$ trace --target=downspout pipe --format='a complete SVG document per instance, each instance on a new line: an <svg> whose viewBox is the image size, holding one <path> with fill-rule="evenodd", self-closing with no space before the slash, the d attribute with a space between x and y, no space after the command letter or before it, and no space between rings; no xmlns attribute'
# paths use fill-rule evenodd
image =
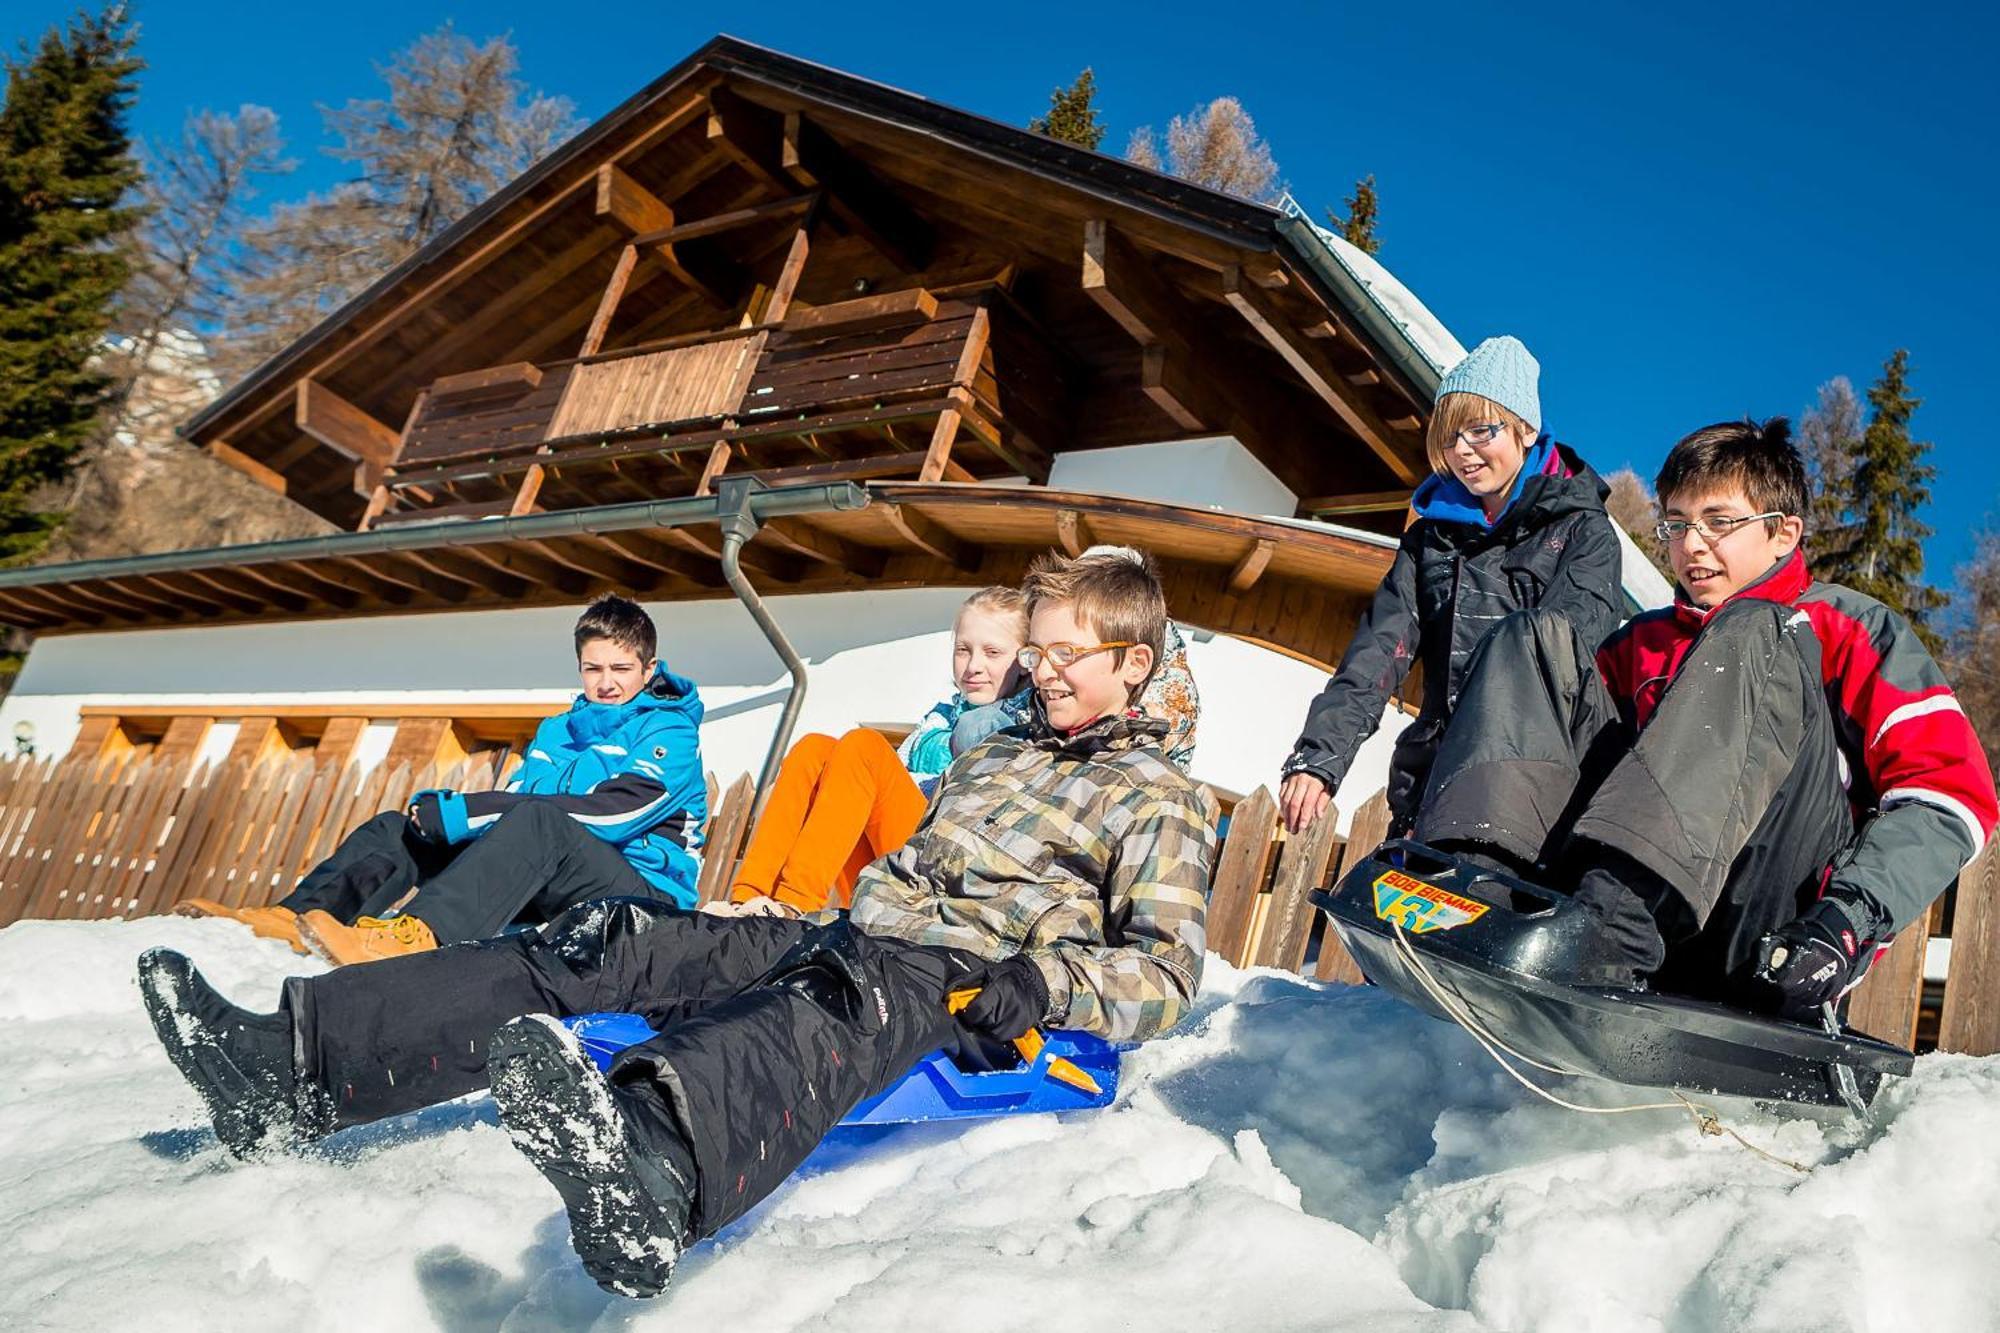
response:
<svg viewBox="0 0 2000 1333"><path fill-rule="evenodd" d="M791 675L792 685L780 715L756 785L748 827L754 828L769 797L778 768L788 749L809 686L805 663L741 568L741 553L745 544L755 537L761 525L752 502L753 493L766 489L751 477L721 478L717 489L716 514L722 539L721 566L726 582L758 626Z"/></svg>

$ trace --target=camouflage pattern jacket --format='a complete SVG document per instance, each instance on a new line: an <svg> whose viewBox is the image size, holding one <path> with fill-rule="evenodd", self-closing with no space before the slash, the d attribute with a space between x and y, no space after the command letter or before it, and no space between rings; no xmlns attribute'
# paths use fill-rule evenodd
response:
<svg viewBox="0 0 2000 1333"><path fill-rule="evenodd" d="M1028 724L1000 731L953 763L921 825L901 850L868 866L852 893L853 923L871 934L960 949L994 960L1024 952L1038 965L1050 991L1049 1026L1086 1030L1112 1040L1142 1040L1165 1032L1187 1014L1198 990L1205 948L1205 908L1216 837L1197 788L1159 749L1167 724L1134 711L1100 721L1069 737L1053 732L1038 711Z"/></svg>

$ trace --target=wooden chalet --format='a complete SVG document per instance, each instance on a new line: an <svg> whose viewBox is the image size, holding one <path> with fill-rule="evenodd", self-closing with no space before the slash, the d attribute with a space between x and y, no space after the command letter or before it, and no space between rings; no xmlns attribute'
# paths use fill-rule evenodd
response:
<svg viewBox="0 0 2000 1333"><path fill-rule="evenodd" d="M1424 464L1421 431L1438 370L1318 231L1300 219L738 41L719 37L577 137L199 414L184 434L217 457L354 533L412 532L393 549L337 539L92 566L51 567L0 584L0 617L37 631L565 602L609 585L660 600L724 595L712 525L591 531L590 515L609 506L711 496L725 476L768 487L867 482L863 510L782 517L764 525L743 561L763 591L969 583L1013 576L1032 550L1123 532L1173 557L1178 615L1328 663L1388 553L1358 532L1282 521L1319 515L1393 534ZM1254 516L1209 515L1061 493L1065 458L1108 448L1224 436L1278 481L1284 498ZM571 536L511 537L509 518L576 513ZM1129 495L1147 495L1154 464L1135 462Z"/></svg>

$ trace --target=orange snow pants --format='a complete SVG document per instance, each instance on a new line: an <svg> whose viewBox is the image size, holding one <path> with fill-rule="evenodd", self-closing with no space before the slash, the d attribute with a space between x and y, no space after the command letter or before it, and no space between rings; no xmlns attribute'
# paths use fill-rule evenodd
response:
<svg viewBox="0 0 2000 1333"><path fill-rule="evenodd" d="M752 833L731 889L732 902L766 895L804 912L847 906L860 872L869 863L902 847L918 826L928 802L884 735L859 727L837 739L813 733L796 742L782 762L766 805Z"/></svg>

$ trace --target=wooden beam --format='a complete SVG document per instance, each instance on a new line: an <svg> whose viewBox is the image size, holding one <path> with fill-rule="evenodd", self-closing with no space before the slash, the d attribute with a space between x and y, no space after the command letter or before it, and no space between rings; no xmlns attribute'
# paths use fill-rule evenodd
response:
<svg viewBox="0 0 2000 1333"><path fill-rule="evenodd" d="M400 585L364 576L354 572L344 571L329 561L321 560L288 562L280 567L293 572L298 576L369 598L387 602L393 605L407 605L412 597L410 591Z"/></svg>
<svg viewBox="0 0 2000 1333"><path fill-rule="evenodd" d="M758 323L782 323L788 317L810 250L810 233L817 214L817 210L810 212L795 232L777 277L761 310L755 312Z"/></svg>
<svg viewBox="0 0 2000 1333"><path fill-rule="evenodd" d="M643 532L635 531L612 531L594 534L594 539L612 547L630 560L702 587L718 588L726 586L719 565L667 544Z"/></svg>
<svg viewBox="0 0 2000 1333"><path fill-rule="evenodd" d="M731 210L690 222L678 222L661 229L635 235L632 243L643 248L700 238L752 225L762 221L804 213L821 197L817 191L808 191L775 202Z"/></svg>
<svg viewBox="0 0 2000 1333"><path fill-rule="evenodd" d="M622 300L639 258L639 250L635 245L627 244L622 249L577 353L579 358L588 358L595 355L601 348L616 310Z"/></svg>
<svg viewBox="0 0 2000 1333"><path fill-rule="evenodd" d="M286 494L287 484L284 474L240 451L224 440L217 439L204 446L212 457L242 473L281 496Z"/></svg>
<svg viewBox="0 0 2000 1333"><path fill-rule="evenodd" d="M781 583L796 583L802 579L805 572L803 563L799 558L754 542L741 549L740 560L743 569ZM685 527L660 530L662 539L676 542L701 555L719 562L722 548L721 538L714 528L704 526L699 529Z"/></svg>
<svg viewBox="0 0 2000 1333"><path fill-rule="evenodd" d="M1300 500L1300 511L1307 514L1345 514L1395 512L1408 507L1413 493L1409 488L1385 491L1314 497Z"/></svg>
<svg viewBox="0 0 2000 1333"><path fill-rule="evenodd" d="M1067 554L1073 558L1081 555L1083 551L1097 543L1086 518L1080 511L1072 509L1062 509L1057 512L1056 520L1059 543Z"/></svg>
<svg viewBox="0 0 2000 1333"><path fill-rule="evenodd" d="M1328 407L1367 445L1398 479L1414 485L1425 474L1411 456L1412 448L1400 430L1384 420L1359 395L1343 374L1321 361L1322 353L1295 340L1288 331L1289 321L1264 290L1240 268L1231 265L1222 272L1222 287L1225 299Z"/></svg>
<svg viewBox="0 0 2000 1333"><path fill-rule="evenodd" d="M817 332L856 333L930 320L936 317L937 301L928 290L918 287L801 309L790 315L784 326L786 333Z"/></svg>
<svg viewBox="0 0 2000 1333"><path fill-rule="evenodd" d="M491 593L510 600L519 598L529 591L532 585L529 580L513 574L500 571L469 557L464 548L452 549L434 547L426 549L411 549L400 553L410 561L437 575L474 591Z"/></svg>
<svg viewBox="0 0 2000 1333"><path fill-rule="evenodd" d="M858 545L800 519L773 518L765 521L760 534L774 543L807 559L866 578L879 577L886 564L886 554L878 549Z"/></svg>
<svg viewBox="0 0 2000 1333"><path fill-rule="evenodd" d="M401 439L399 433L318 382L301 379L296 388L295 423L301 431L357 461L356 492L364 496L370 495L400 451Z"/></svg>
<svg viewBox="0 0 2000 1333"><path fill-rule="evenodd" d="M1262 576L1274 555L1276 544L1275 539L1257 539L1236 563L1228 579L1228 588L1231 593L1239 595L1249 591Z"/></svg>
<svg viewBox="0 0 2000 1333"><path fill-rule="evenodd" d="M779 157L782 172L801 187L826 189L829 209L835 220L905 273L918 274L928 267L936 244L929 225L897 196L798 111L784 116Z"/></svg>
<svg viewBox="0 0 2000 1333"><path fill-rule="evenodd" d="M964 571L971 572L978 570L984 555L983 547L959 538L925 515L904 505L892 503L884 507L885 516L892 527L907 540L930 554Z"/></svg>
<svg viewBox="0 0 2000 1333"><path fill-rule="evenodd" d="M535 540L530 544L556 561L622 588L641 590L650 589L659 583L659 570L650 569L584 538L548 538Z"/></svg>
<svg viewBox="0 0 2000 1333"><path fill-rule="evenodd" d="M478 543L459 548L462 554L505 578L526 580L529 584L558 589L567 596L581 596L588 587L588 580L578 572L526 549L518 543Z"/></svg>
<svg viewBox="0 0 2000 1333"><path fill-rule="evenodd" d="M532 363L523 361L440 377L429 386L429 393L434 398L468 399L489 396L506 396L539 386L543 371Z"/></svg>
<svg viewBox="0 0 2000 1333"><path fill-rule="evenodd" d="M635 236L671 230L676 224L674 210L613 164L599 169L595 201L595 213L620 225ZM681 254L672 242L658 242L645 247L646 257L719 308L728 309L734 305L733 292L741 277L714 263L691 260Z"/></svg>
<svg viewBox="0 0 2000 1333"><path fill-rule="evenodd" d="M279 566L237 565L227 567L248 581L262 585L268 590L267 595L282 600L280 604L303 609L307 601L317 601L344 610L352 609L360 603L358 597L343 590L327 591L324 585L301 588L296 581L288 582L279 575Z"/></svg>

